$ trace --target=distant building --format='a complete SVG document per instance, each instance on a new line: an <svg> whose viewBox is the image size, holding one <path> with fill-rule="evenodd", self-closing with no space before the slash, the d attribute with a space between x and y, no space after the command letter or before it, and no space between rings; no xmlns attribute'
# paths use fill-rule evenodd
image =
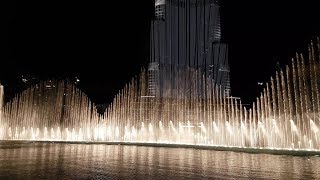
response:
<svg viewBox="0 0 320 180"><path fill-rule="evenodd" d="M221 42L220 7L218 0L155 0L155 18L151 24L151 42L149 70L149 95L154 96L169 96L165 93L166 85L172 79L174 79L175 74L178 69L192 68L199 69L204 72L206 77L212 78L215 83L221 86L227 96L231 95L230 94L229 67L228 62L228 51L227 44ZM169 86L174 89L174 85Z"/></svg>

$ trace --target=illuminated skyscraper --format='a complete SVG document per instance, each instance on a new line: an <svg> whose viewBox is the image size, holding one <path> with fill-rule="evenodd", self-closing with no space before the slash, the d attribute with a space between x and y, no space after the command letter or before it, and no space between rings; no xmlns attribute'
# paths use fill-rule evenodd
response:
<svg viewBox="0 0 320 180"><path fill-rule="evenodd" d="M227 45L221 42L221 37L220 14L219 10L220 6L218 0L155 0L155 17L151 24L151 42L149 70L149 94L153 96L164 95L164 84L170 82L170 78L174 77L175 69L192 67L190 68L201 69L207 77L213 78L214 82L220 85L228 96L230 93L229 71L228 60L228 56Z"/></svg>

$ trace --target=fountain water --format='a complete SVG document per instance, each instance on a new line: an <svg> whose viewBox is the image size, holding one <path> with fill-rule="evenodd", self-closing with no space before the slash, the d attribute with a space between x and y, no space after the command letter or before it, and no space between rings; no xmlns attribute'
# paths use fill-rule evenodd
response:
<svg viewBox="0 0 320 180"><path fill-rule="evenodd" d="M319 55L319 39L316 45L310 44L307 59L301 54L292 59L291 67L287 66L272 77L250 109L246 109L238 99L224 95L224 91L217 85L211 77L207 77L199 70L195 69L174 67L175 75L171 77L172 81L163 83L163 96L148 96L148 78L146 70L142 70L140 76L133 78L116 96L104 115L99 116L94 109L94 104L71 83L64 82L46 81L28 89L8 103L5 104L1 111L0 128L0 140L24 140L75 141L147 143L168 144L185 144L197 146L215 146L242 147L272 149L320 150L320 134L319 130L320 126ZM2 100L3 89L0 90Z"/></svg>
<svg viewBox="0 0 320 180"><path fill-rule="evenodd" d="M93 139L92 128L97 126L98 122L97 113L93 108L94 106L85 95L73 85L67 82L48 81L44 81L30 88L18 95L12 100L5 105L2 109L3 114L0 121L0 139L19 140L53 140L60 141L91 140Z"/></svg>

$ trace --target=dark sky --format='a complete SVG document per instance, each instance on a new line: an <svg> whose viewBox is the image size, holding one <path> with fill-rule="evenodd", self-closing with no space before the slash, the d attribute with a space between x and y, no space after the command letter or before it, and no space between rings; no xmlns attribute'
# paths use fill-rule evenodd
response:
<svg viewBox="0 0 320 180"><path fill-rule="evenodd" d="M16 92L20 91L21 83L21 75L30 75L42 78L57 77L72 77L76 76L80 78L80 88L91 98L98 103L110 102L114 96L134 75L138 74L140 68L148 62L149 31L150 23L153 13L153 5L152 0L120 1L116 0L103 2L85 1L48 1L16 2L12 0L8 4L8 12L4 22L5 31L1 36L4 53L1 53L0 80L5 86L5 93L9 98ZM320 31L319 25L320 14L315 3L305 1L285 3L274 0L264 1L240 1L230 0L222 3L222 21L223 29L222 36L229 45L229 60L231 71L231 84L233 96L241 97L248 104L259 92L258 81L267 81L274 72L277 60L283 66L287 64L296 51L303 49L311 38L318 35Z"/></svg>
<svg viewBox="0 0 320 180"><path fill-rule="evenodd" d="M302 52L306 47L312 38L320 35L320 15L317 1L281 1L277 0L259 1L238 1L230 0L225 2L223 11L224 21L223 23L225 28L224 35L229 45L229 61L231 68L231 83L233 95L241 97L246 102L251 102L260 92L261 88L257 87L259 81L265 82L270 80L270 75L275 75L276 67L276 63L279 62L281 67L291 63L291 58L294 57L296 52Z"/></svg>

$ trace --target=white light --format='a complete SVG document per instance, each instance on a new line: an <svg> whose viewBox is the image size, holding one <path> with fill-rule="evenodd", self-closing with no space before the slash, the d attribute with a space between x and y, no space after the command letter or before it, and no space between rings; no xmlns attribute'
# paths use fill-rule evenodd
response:
<svg viewBox="0 0 320 180"><path fill-rule="evenodd" d="M155 2L155 6L156 6L160 5L165 4L165 0L156 0Z"/></svg>

